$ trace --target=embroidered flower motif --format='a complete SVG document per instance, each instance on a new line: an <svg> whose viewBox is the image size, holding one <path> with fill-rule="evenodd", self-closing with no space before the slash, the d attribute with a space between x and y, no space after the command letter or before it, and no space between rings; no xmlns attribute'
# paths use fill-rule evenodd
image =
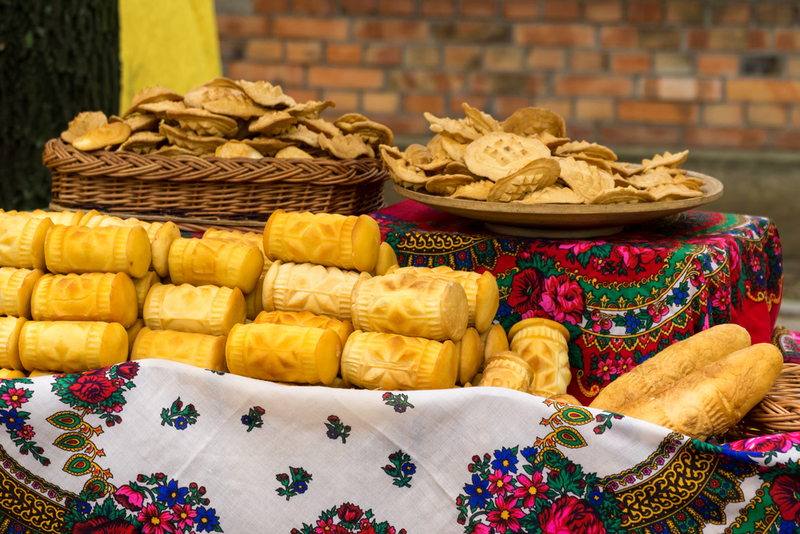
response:
<svg viewBox="0 0 800 534"><path fill-rule="evenodd" d="M575 325L581 321L585 308L582 290L578 284L567 275L559 275L545 279L544 290L541 297L541 308L551 316L554 321L561 323L568 322Z"/></svg>
<svg viewBox="0 0 800 534"><path fill-rule="evenodd" d="M783 474L776 477L769 491L770 496L777 505L782 519L786 521L795 522L800 521L800 481L796 476L784 475Z"/></svg>
<svg viewBox="0 0 800 534"><path fill-rule="evenodd" d="M219 518L217 517L215 509L211 508L204 508L202 507L197 509L196 524L196 530L199 532L206 532L219 531Z"/></svg>
<svg viewBox="0 0 800 534"><path fill-rule="evenodd" d="M408 394L393 394L390 392L385 392L382 397L386 405L393 406L396 413L404 413L407 408L414 408L414 406L408 402Z"/></svg>
<svg viewBox="0 0 800 534"><path fill-rule="evenodd" d="M246 432L249 432L255 428L261 428L263 425L263 421L262 417L266 411L259 406L255 406L250 408L248 414L242 416L241 419L242 424L248 427Z"/></svg>
<svg viewBox="0 0 800 534"><path fill-rule="evenodd" d="M489 488L489 479L482 479L478 474L472 474L472 484L467 484L463 487L469 498L468 502L470 509L485 508L487 502L491 495Z"/></svg>
<svg viewBox="0 0 800 534"><path fill-rule="evenodd" d="M495 458L491 464L492 468L505 474L509 472L516 473L517 471L517 449L508 449L504 447L499 451L495 451Z"/></svg>
<svg viewBox="0 0 800 534"><path fill-rule="evenodd" d="M95 517L87 520L87 521L75 524L70 532L73 534L138 534L139 530L131 524L121 519L112 519L105 517Z"/></svg>
<svg viewBox="0 0 800 534"><path fill-rule="evenodd" d="M544 509L539 517L539 524L543 534L605 534L605 528L596 513L584 499L579 499L573 496L566 496L559 499L550 507Z"/></svg>
<svg viewBox="0 0 800 534"><path fill-rule="evenodd" d="M545 500L548 487L543 481L542 473L536 472L529 478L527 475L521 475L516 478L519 485L514 491L514 497L522 499L522 505L526 508L533 508L539 499Z"/></svg>
<svg viewBox="0 0 800 534"><path fill-rule="evenodd" d="M491 494L496 495L498 494L503 495L511 491L510 484L512 480L512 476L499 470L489 475L489 489Z"/></svg>
<svg viewBox="0 0 800 534"><path fill-rule="evenodd" d="M12 386L7 389L0 389L1 394L0 397L5 402L6 406L13 408L20 408L23 403L27 402L30 396L31 392L27 390L19 388L16 388Z"/></svg>
<svg viewBox="0 0 800 534"><path fill-rule="evenodd" d="M416 470L416 465L411 462L411 458L401 450L389 455L389 460L391 464L387 465L382 468L386 474L393 478L393 484L399 487L411 487L410 483L412 476Z"/></svg>
<svg viewBox="0 0 800 534"><path fill-rule="evenodd" d="M287 501L292 497L305 493L308 488L308 482L312 480L312 475L308 473L302 468L289 467L291 475L285 473L277 474L276 479L283 485L275 490L279 496L285 496Z"/></svg>
<svg viewBox="0 0 800 534"><path fill-rule="evenodd" d="M117 489L114 495L115 500L128 509L133 511L137 511L141 510L144 502L145 495L128 485L123 485Z"/></svg>
<svg viewBox="0 0 800 534"><path fill-rule="evenodd" d="M326 433L327 437L334 440L341 437L343 444L346 443L346 439L349 435L351 428L349 425L344 425L341 421L339 417L335 415L332 415L327 418L327 422L325 424L326 428L328 429Z"/></svg>
<svg viewBox="0 0 800 534"><path fill-rule="evenodd" d="M107 378L103 375L86 373L78 377L67 389L78 399L83 402L90 403L98 403L109 398L118 388Z"/></svg>
<svg viewBox="0 0 800 534"><path fill-rule="evenodd" d="M407 534L405 529L396 530L393 526L385 522L379 522L375 520L372 510L363 510L359 507L350 503L345 503L340 506L324 510L314 524L305 524L300 528L293 528L289 533L294 534Z"/></svg>
<svg viewBox="0 0 800 534"><path fill-rule="evenodd" d="M172 426L179 430L184 430L190 425L195 424L199 415L192 403L184 406L179 396L172 404L170 408L163 408L161 414L161 426L165 425Z"/></svg>
<svg viewBox="0 0 800 534"><path fill-rule="evenodd" d="M510 292L506 300L507 304L515 310L519 312L525 312L529 310L534 310L539 308L540 296L543 290L544 281L544 277L540 271L534 268L530 268L522 271L515 275L512 281Z"/></svg>
<svg viewBox="0 0 800 534"><path fill-rule="evenodd" d="M142 532L145 534L155 534L174 533L171 523L173 516L169 510L161 509L153 503L148 503L140 513L137 519L142 525Z"/></svg>
<svg viewBox="0 0 800 534"><path fill-rule="evenodd" d="M519 519L525 516L524 512L520 508L516 506L518 499L512 498L506 501L503 495L496 497L495 504L495 509L488 512L487 518L499 534L503 534L508 530L518 532L520 528Z"/></svg>
<svg viewBox="0 0 800 534"><path fill-rule="evenodd" d="M166 485L162 485L157 488L157 500L164 502L171 508L177 504L184 504L187 495L189 491L188 488L178 486L178 482L173 479L169 481Z"/></svg>

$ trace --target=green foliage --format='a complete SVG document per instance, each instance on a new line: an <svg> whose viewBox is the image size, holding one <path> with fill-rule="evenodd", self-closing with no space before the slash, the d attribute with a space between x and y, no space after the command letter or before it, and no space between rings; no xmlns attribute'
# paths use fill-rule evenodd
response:
<svg viewBox="0 0 800 534"><path fill-rule="evenodd" d="M42 154L45 142L59 135L78 112L100 110L110 115L118 112L120 85L118 2L103 0L0 0L0 121L0 209L47 208L51 195L51 173L42 163Z"/></svg>

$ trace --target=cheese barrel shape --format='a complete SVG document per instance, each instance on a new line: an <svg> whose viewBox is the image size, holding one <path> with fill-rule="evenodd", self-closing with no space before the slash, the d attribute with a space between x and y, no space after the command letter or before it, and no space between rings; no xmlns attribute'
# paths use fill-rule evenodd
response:
<svg viewBox="0 0 800 534"><path fill-rule="evenodd" d="M300 264L276 260L269 269L264 280L262 292L263 311L309 311L317 315L326 315L342 320L351 320L351 299L356 282L371 277L368 273L344 270L340 268L309 263Z"/></svg>
<svg viewBox="0 0 800 534"><path fill-rule="evenodd" d="M384 241L379 246L376 264L374 271L374 275L382 275L387 274L392 268L396 268L398 264L397 256L394 250L388 242Z"/></svg>
<svg viewBox="0 0 800 534"><path fill-rule="evenodd" d="M468 325L474 327L480 332L484 332L491 327L499 306L499 289L494 275L488 271L481 274L470 271L458 271L446 266L441 266L434 268L410 266L406 267L390 268L387 274L414 274L420 276L437 276L457 281L466 291L469 308L469 316Z"/></svg>
<svg viewBox="0 0 800 534"><path fill-rule="evenodd" d="M257 246L263 253L263 235L255 232L242 232L235 230L224 230L211 227L204 232L202 238L216 239L231 242L248 246Z"/></svg>
<svg viewBox="0 0 800 534"><path fill-rule="evenodd" d="M397 334L373 332L363 332L357 329L348 339L342 354L341 375L346 384L369 389L405 390L422 389L445 389L454 387L457 379L458 371L458 356L454 343L449 340L442 342L424 338L405 336Z"/></svg>
<svg viewBox="0 0 800 534"><path fill-rule="evenodd" d="M81 274L92 272L123 272L134 278L144 276L151 265L151 247L146 231L140 226L120 226L98 227L54 225L48 232L44 247L46 264L49 271L62 274L73 273Z"/></svg>
<svg viewBox="0 0 800 534"><path fill-rule="evenodd" d="M253 378L283 382L330 385L338 375L342 348L341 341L336 333L331 330L310 327L252 323L244 325L236 325L231 331L226 344L226 360L228 369L232 373Z"/></svg>
<svg viewBox="0 0 800 534"><path fill-rule="evenodd" d="M480 333L481 339L483 344L484 356L484 361L498 352L509 351L510 347L508 336L503 327L499 324L494 324L492 327L485 331Z"/></svg>
<svg viewBox="0 0 800 534"><path fill-rule="evenodd" d="M158 284L151 288L146 299L143 311L143 318L147 327L156 330L170 330L219 336L227 335L236 323L244 323L246 319L246 303L240 289L207 285L203 286Z"/></svg>
<svg viewBox="0 0 800 534"><path fill-rule="evenodd" d="M194 333L181 332L170 330L153 330L145 327L138 334L132 347L130 359L135 360L158 358L177 362L201 368L223 372L227 370L225 364L225 351L226 337Z"/></svg>
<svg viewBox="0 0 800 534"><path fill-rule="evenodd" d="M531 318L518 322L509 331L510 346L512 350L528 363L533 371L530 393L544 397L566 393L567 387L571 380L571 373L569 365L568 348L569 334L565 327L554 321L541 318Z"/></svg>
<svg viewBox="0 0 800 534"><path fill-rule="evenodd" d="M50 211L37 209L30 212L31 217L42 219L43 218L48 218L55 224L61 224L69 226L75 226L79 225L84 216L84 212L80 211L72 212L74 211Z"/></svg>
<svg viewBox="0 0 800 534"><path fill-rule="evenodd" d="M156 271L149 271L142 277L133 279L136 294L138 313L138 317L143 317L143 311L146 298L151 288L157 284L161 284L161 280Z"/></svg>
<svg viewBox="0 0 800 534"><path fill-rule="evenodd" d="M410 274L390 274L362 280L354 287L351 308L351 319L355 328L364 331L392 333L415 337L422 337L439 341L450 340L457 341L464 335L468 322L468 303L466 294L462 286L455 281L437 277L418 276Z"/></svg>
<svg viewBox="0 0 800 534"><path fill-rule="evenodd" d="M44 271L37 269L31 269L7 267L0 267L0 315L31 318L31 297L36 282L44 275Z"/></svg>
<svg viewBox="0 0 800 534"><path fill-rule="evenodd" d="M458 352L459 364L458 383L464 385L472 381L473 379L482 368L484 363L484 352L483 343L477 330L472 327L468 327L463 337L454 343Z"/></svg>
<svg viewBox="0 0 800 534"><path fill-rule="evenodd" d="M169 276L173 284L178 285L185 283L196 285L214 285L240 289L244 295L253 291L263 270L263 256L259 248L213 239L179 238L172 243L169 253Z"/></svg>
<svg viewBox="0 0 800 534"><path fill-rule="evenodd" d="M46 266L45 243L49 230L54 226L52 220L48 218L36 218L24 213L17 213L13 215L5 214L0 218L0 267L10 267L45 270Z"/></svg>
<svg viewBox="0 0 800 534"><path fill-rule="evenodd" d="M372 272L377 264L379 246L381 242L380 229L376 221L367 215L351 216L336 214L301 212L288 212L279 209L272 213L266 224L263 235L263 251L271 261L280 260L285 262L310 263L363 272Z"/></svg>
<svg viewBox="0 0 800 534"><path fill-rule="evenodd" d="M0 368L0 379L5 379L24 378L26 377L25 373L19 370L3 368Z"/></svg>
<svg viewBox="0 0 800 534"><path fill-rule="evenodd" d="M266 272L262 272L261 276L260 276L255 288L252 292L244 295L247 309L246 318L252 321L263 311L263 286L266 276Z"/></svg>
<svg viewBox="0 0 800 534"><path fill-rule="evenodd" d="M480 382L476 385L481 387L486 386L501 387L515 390L527 393L530 391L534 373L530 366L526 361L513 351L503 351L495 354L488 359L485 364Z"/></svg>
<svg viewBox="0 0 800 534"><path fill-rule="evenodd" d="M265 323L285 325L291 325L321 328L333 330L339 336L343 347L346 342L348 337L354 330L352 323L347 320L341 320L331 317L323 315L318 315L305 310L303 311L273 311L271 312L263 311L254 319L253 323Z"/></svg>
<svg viewBox="0 0 800 534"><path fill-rule="evenodd" d="M61 373L82 372L105 367L126 361L128 356L128 342L126 330L119 323L96 321L26 321L20 334L19 349L19 356L24 368L30 371L37 369L49 370Z"/></svg>
<svg viewBox="0 0 800 534"><path fill-rule="evenodd" d="M126 329L133 324L138 316L138 307L135 287L130 277L124 273L93 273L77 274L72 273L65 275L46 274L37 281L31 297L31 314L35 321L56 321L61 320L118 322Z"/></svg>
<svg viewBox="0 0 800 534"><path fill-rule="evenodd" d="M24 368L19 357L19 339L20 333L27 319L23 317L0 317L0 367L21 370Z"/></svg>
<svg viewBox="0 0 800 534"><path fill-rule="evenodd" d="M161 277L169 275L169 252L173 242L177 239L181 238L181 231L174 222L168 221L163 223L159 222L145 223L140 221L140 225L145 226L151 245L151 265L153 270Z"/></svg>
<svg viewBox="0 0 800 534"><path fill-rule="evenodd" d="M135 341L138 334L145 326L144 320L142 318L138 318L130 327L126 328L126 332L128 336L128 351L130 355L132 352L133 346Z"/></svg>

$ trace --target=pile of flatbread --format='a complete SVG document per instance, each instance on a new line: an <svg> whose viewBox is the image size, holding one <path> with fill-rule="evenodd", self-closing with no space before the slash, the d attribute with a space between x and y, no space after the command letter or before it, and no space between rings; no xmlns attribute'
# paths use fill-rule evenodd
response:
<svg viewBox="0 0 800 534"><path fill-rule="evenodd" d="M171 156L190 155L194 156L241 157L257 159L264 157L353 159L361 157L375 157L379 145L393 143L393 132L385 125L371 121L358 113L348 113L331 122L319 117L322 111L336 105L332 100L298 103L278 87L264 81L234 81L227 78L216 78L181 95L163 86L148 87L135 95L130 106L122 116L107 117L102 111L89 111L78 114L61 135L62 140L83 151L104 149Z"/></svg>
<svg viewBox="0 0 800 534"><path fill-rule="evenodd" d="M427 145L412 144L404 152L388 144L379 146L382 160L395 182L406 188L459 199L536 204L597 204L669 201L703 196L704 180L687 174L682 167L688 155L688 150L673 154L667 151L637 164L619 162L615 153L605 146L585 141L574 141L567 137L564 118L554 112L541 108L531 107L519 109L501 123L488 114L464 103L465 119L438 118L429 113L423 114L436 134Z"/></svg>

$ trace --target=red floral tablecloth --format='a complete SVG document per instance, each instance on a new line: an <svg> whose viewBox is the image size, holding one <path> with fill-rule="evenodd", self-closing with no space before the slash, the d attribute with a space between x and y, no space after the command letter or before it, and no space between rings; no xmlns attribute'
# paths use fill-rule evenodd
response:
<svg viewBox="0 0 800 534"><path fill-rule="evenodd" d="M385 239L396 251L400 265L447 266L457 269L492 272L497 277L501 298L496 320L507 329L520 320L531 317L547 317L564 325L570 332L570 362L574 376L568 392L588 403L604 385L672 343L716 324L732 322L749 329L753 343L770 341L779 310L783 279L780 241L777 228L767 217L691 211L635 227L608 237L584 239L552 239L503 236L486 231L482 223L442 213L407 199L376 214Z"/></svg>

